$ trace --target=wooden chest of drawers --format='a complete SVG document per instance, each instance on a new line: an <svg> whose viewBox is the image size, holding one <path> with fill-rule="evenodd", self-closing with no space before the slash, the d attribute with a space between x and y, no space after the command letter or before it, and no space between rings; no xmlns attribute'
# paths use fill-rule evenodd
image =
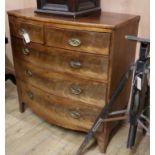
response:
<svg viewBox="0 0 155 155"><path fill-rule="evenodd" d="M66 17L38 15L34 13L34 9L26 9L24 10L8 11L12 44L14 63L17 80L17 84L19 99L20 111L24 112L26 103L34 112L49 122L69 129L84 131L88 131L97 116L108 100L121 77L130 63L134 61L135 55L136 43L125 40L125 35L137 35L139 19L139 16L110 13L103 12L100 17L91 16L74 19ZM114 123L104 123L103 128L98 132L97 137L99 145L102 151L105 151L107 146L110 134L112 130L119 122ZM111 110L118 110L126 107L128 102L130 91L130 84L129 82L121 94L117 99ZM31 41L27 44L23 42L23 39L21 34L23 31L29 35Z"/></svg>

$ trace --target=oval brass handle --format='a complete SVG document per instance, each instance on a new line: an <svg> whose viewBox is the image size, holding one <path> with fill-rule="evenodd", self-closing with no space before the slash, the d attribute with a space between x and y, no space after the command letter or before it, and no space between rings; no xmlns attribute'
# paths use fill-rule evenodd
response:
<svg viewBox="0 0 155 155"><path fill-rule="evenodd" d="M81 117L80 113L76 111L72 111L71 113L70 111L70 116L75 119L79 119Z"/></svg>
<svg viewBox="0 0 155 155"><path fill-rule="evenodd" d="M28 90L27 95L29 98L29 99L33 100L34 97L32 92L30 90L29 92Z"/></svg>
<svg viewBox="0 0 155 155"><path fill-rule="evenodd" d="M31 42L30 37L26 30L22 28L22 29L19 30L19 34L20 34L23 40L23 43L26 44L30 43Z"/></svg>
<svg viewBox="0 0 155 155"><path fill-rule="evenodd" d="M29 55L30 51L28 50L30 49L24 48L23 47L22 52L24 55Z"/></svg>
<svg viewBox="0 0 155 155"><path fill-rule="evenodd" d="M71 93L75 95L80 95L82 92L82 88L81 90L80 86L76 85L72 85L70 88Z"/></svg>
<svg viewBox="0 0 155 155"><path fill-rule="evenodd" d="M31 77L32 76L32 72L28 69L26 70L25 71L25 75Z"/></svg>
<svg viewBox="0 0 155 155"><path fill-rule="evenodd" d="M69 45L74 46L72 47L77 47L81 45L81 40L77 38L72 38L68 40Z"/></svg>
<svg viewBox="0 0 155 155"><path fill-rule="evenodd" d="M83 66L82 65L80 61L76 61L72 60L70 62L70 66L75 69L79 69Z"/></svg>

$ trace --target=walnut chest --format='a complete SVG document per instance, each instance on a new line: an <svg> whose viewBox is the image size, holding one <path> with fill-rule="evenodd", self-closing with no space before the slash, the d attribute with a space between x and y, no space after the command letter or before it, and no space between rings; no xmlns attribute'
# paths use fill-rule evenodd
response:
<svg viewBox="0 0 155 155"><path fill-rule="evenodd" d="M129 64L134 62L136 47L136 43L125 40L125 35L137 35L139 20L139 16L104 12L99 17L95 16L81 17L75 19L67 17L40 15L34 13L34 9L26 9L22 10L8 11L12 44L14 63L17 81L17 85L19 98L20 111L23 113L26 105L32 109L38 115L50 123L70 129L81 131L87 131L91 126L111 95L122 75L127 69ZM98 139L99 145L102 151L105 151L109 139L109 135L118 122L114 123L105 123ZM127 107L130 91L130 84L128 84L117 99L111 110L118 110ZM23 34L27 34L30 40L28 44L23 39Z"/></svg>

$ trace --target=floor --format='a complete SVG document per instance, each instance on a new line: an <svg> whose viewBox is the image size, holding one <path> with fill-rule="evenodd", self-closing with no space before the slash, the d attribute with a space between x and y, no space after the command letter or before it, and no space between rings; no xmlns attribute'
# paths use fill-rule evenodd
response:
<svg viewBox="0 0 155 155"><path fill-rule="evenodd" d="M16 86L9 81L7 81L6 84L6 155L75 155L75 153L84 138L85 134L64 129L47 123L37 116L28 108L27 108L26 112L22 114L19 112ZM149 136L143 136L139 130L138 134L135 149L131 150L126 149L126 144L128 132L128 125L124 124L115 135L111 140L109 145L107 151L106 155L150 155L149 148ZM86 151L85 155L104 155L100 153L96 144L94 144Z"/></svg>

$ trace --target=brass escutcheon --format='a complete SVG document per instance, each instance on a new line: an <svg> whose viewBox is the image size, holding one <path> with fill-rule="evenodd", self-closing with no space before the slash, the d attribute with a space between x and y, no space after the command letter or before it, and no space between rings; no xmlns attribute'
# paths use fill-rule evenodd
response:
<svg viewBox="0 0 155 155"><path fill-rule="evenodd" d="M76 69L80 69L82 66L81 62L79 61L77 61L71 60L70 63L69 63L72 68Z"/></svg>
<svg viewBox="0 0 155 155"><path fill-rule="evenodd" d="M80 113L76 111L72 111L71 113L70 111L70 116L75 119L79 119L81 117Z"/></svg>
<svg viewBox="0 0 155 155"><path fill-rule="evenodd" d="M22 53L25 55L29 55L30 52L29 49L25 48L22 48Z"/></svg>
<svg viewBox="0 0 155 155"><path fill-rule="evenodd" d="M32 72L28 69L26 70L25 71L25 75L31 77L32 76Z"/></svg>
<svg viewBox="0 0 155 155"><path fill-rule="evenodd" d="M70 88L71 93L76 95L80 95L82 92L82 88L81 90L80 86L76 85L72 85Z"/></svg>
<svg viewBox="0 0 155 155"><path fill-rule="evenodd" d="M77 47L81 45L81 40L77 38L72 38L68 40L69 45L74 46L72 47Z"/></svg>
<svg viewBox="0 0 155 155"><path fill-rule="evenodd" d="M29 92L28 90L27 95L29 98L29 99L33 100L33 94L30 90Z"/></svg>

